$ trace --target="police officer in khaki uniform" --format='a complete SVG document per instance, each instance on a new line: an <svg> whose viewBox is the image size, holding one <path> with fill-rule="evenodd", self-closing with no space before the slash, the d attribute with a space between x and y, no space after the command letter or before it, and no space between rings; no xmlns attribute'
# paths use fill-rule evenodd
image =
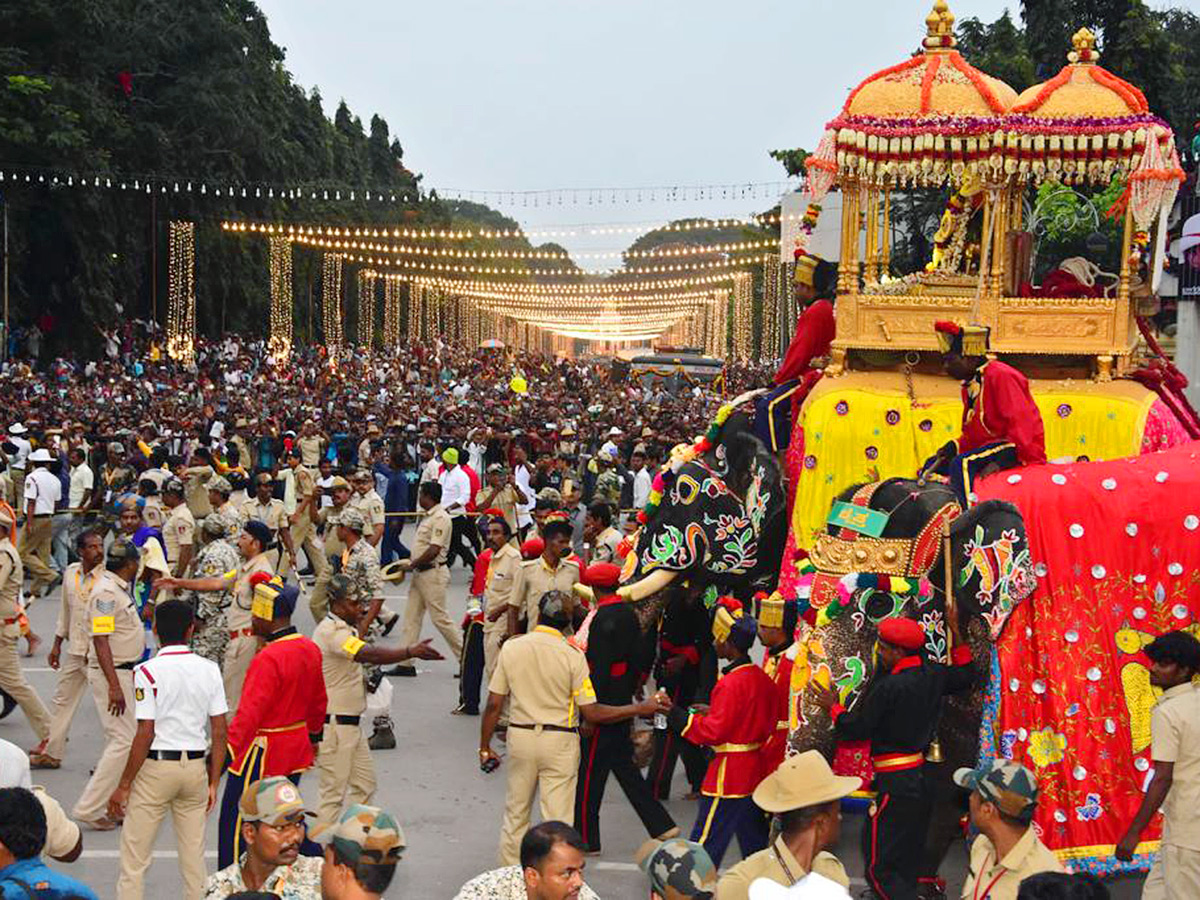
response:
<svg viewBox="0 0 1200 900"><path fill-rule="evenodd" d="M275 572L263 548L270 544L270 529L259 520L249 520L243 526L237 541L238 551L242 561L238 568L218 576L202 578L159 578L159 584L165 588L199 591L219 591L233 589L233 601L227 610L226 623L230 637L222 669L225 692L231 716L236 712L247 670L259 646L259 640L253 633L251 625L255 580L269 580Z"/></svg>
<svg viewBox="0 0 1200 900"><path fill-rule="evenodd" d="M384 502L374 488L374 477L368 469L359 469L354 476L352 484L355 494L350 503L362 513L367 525L367 529L363 536L372 547L378 548L383 535L386 520Z"/></svg>
<svg viewBox="0 0 1200 900"><path fill-rule="evenodd" d="M518 568L522 562L520 554L511 542L512 530L508 518L492 518L487 530L487 540L493 551L488 568L483 596L485 620L484 633L485 682L490 681L503 640L508 631L507 615Z"/></svg>
<svg viewBox="0 0 1200 900"><path fill-rule="evenodd" d="M68 732L80 700L88 688L88 659L91 642L90 624L87 614L90 595L105 571L104 562L103 535L97 531L83 531L76 539L76 551L81 561L69 565L65 571L54 643L48 658L49 666L59 672L56 689L52 701L53 710L49 738L30 754L31 768L58 769L64 754ZM64 641L67 649L63 655Z"/></svg>
<svg viewBox="0 0 1200 900"><path fill-rule="evenodd" d="M152 528L163 529L166 517L163 501L160 494L158 481L144 475L138 482L138 494L145 499L141 514L146 524Z"/></svg>
<svg viewBox="0 0 1200 900"><path fill-rule="evenodd" d="M402 642L407 645L415 643L427 610L431 620L449 645L455 658L462 658L462 632L450 618L446 605L446 593L450 576L446 562L452 530L451 518L441 505L442 486L435 482L424 482L419 489L418 501L424 513L418 525L410 558L397 564L400 569L413 572L407 603L403 617ZM397 666L391 673L411 676L417 673L413 666Z"/></svg>
<svg viewBox="0 0 1200 900"><path fill-rule="evenodd" d="M518 863L520 843L528 825L535 792L539 794L542 821L569 821L573 816L580 753L578 731L580 717L592 724L610 724L653 713L670 705L661 693L639 704L612 706L597 704L584 653L568 643L561 631L571 622L572 599L553 590L539 598L537 624L530 633L507 640L501 649L489 686L489 696L481 727L480 762L485 771L493 771L500 758L491 750L491 740L506 696L510 701L510 722L508 733L509 764L504 819L501 827L499 857L501 866Z"/></svg>
<svg viewBox="0 0 1200 900"><path fill-rule="evenodd" d="M24 571L20 555L9 536L16 525L7 507L0 509L0 689L12 697L21 707L39 740L46 740L49 734L50 718L45 707L34 689L28 683L21 668L17 647L21 632L19 600Z"/></svg>
<svg viewBox="0 0 1200 900"><path fill-rule="evenodd" d="M163 501L168 511L163 528L163 537L167 554L167 561L171 569L171 574L181 578L187 570L194 555L196 521L189 507L185 501L184 484L177 478L170 478L163 484Z"/></svg>
<svg viewBox="0 0 1200 900"><path fill-rule="evenodd" d="M288 571L293 567L295 555L290 528L289 517L282 501L272 496L273 480L268 472L261 472L254 477L255 496L243 503L240 510L243 521L256 520L263 522L271 531L271 539L269 545L265 548L270 555L276 570L281 572Z"/></svg>
<svg viewBox="0 0 1200 900"><path fill-rule="evenodd" d="M209 482L216 474L211 464L211 456L207 448L198 448L193 458L192 464L182 470L181 476L184 481L186 502L194 518L199 521L212 511L208 490Z"/></svg>
<svg viewBox="0 0 1200 900"><path fill-rule="evenodd" d="M20 543L21 558L25 569L31 576L30 595L34 597L39 596L43 587L49 589L60 580L55 571L49 567L52 533L52 521L56 504L61 497L61 485L56 475L52 474L47 467L55 460L46 448L38 448L29 455L28 460L34 469L25 477L23 493L26 520Z"/></svg>
<svg viewBox="0 0 1200 900"><path fill-rule="evenodd" d="M315 475L312 470L302 464L301 450L295 445L287 454L287 461L292 470L295 488L296 508L289 520L289 524L294 548L302 549L315 576L319 579L328 567L328 561L316 540L316 528L313 514L309 506L316 489Z"/></svg>
<svg viewBox="0 0 1200 900"><path fill-rule="evenodd" d="M127 540L117 539L109 549L106 570L90 594L87 611L92 643L89 656L88 678L106 740L104 749L83 792L72 812L72 817L99 830L110 830L117 825L106 814L107 801L118 784L136 729L134 709L133 668L142 658L145 648L145 630L131 592L139 564L139 549Z"/></svg>
<svg viewBox="0 0 1200 900"><path fill-rule="evenodd" d="M331 479L328 489L332 502L331 506L321 506L320 502L323 492L315 489L309 500L308 513L318 523L324 526L323 540L325 556L328 564L323 572L317 574L309 602L314 621L320 621L327 612L326 594L329 578L339 570L341 555L345 548L337 536L336 521L351 499L352 493L350 483L340 476L336 476Z"/></svg>
<svg viewBox="0 0 1200 900"><path fill-rule="evenodd" d="M518 631L518 619L524 619L531 625L536 622L539 599L548 591L559 591L570 598L573 586L580 581L580 571L577 563L564 557L570 552L572 527L565 517L554 517L548 519L542 529L544 548L542 555L536 559L522 562L518 568L510 602L509 625L508 630L511 635ZM570 632L570 622L566 627Z"/></svg>
<svg viewBox="0 0 1200 900"><path fill-rule="evenodd" d="M358 589L352 578L340 573L331 578L329 589L330 611L313 632L313 640L322 651L322 665L327 697L326 722L317 760L320 776L321 803L315 828L319 830L336 821L347 805L369 801L376 787L375 773L366 739L360 724L366 705L364 665L382 666L410 659L440 660L445 658L431 646L431 638L411 646L385 647L364 641L360 636L360 626L373 599Z"/></svg>

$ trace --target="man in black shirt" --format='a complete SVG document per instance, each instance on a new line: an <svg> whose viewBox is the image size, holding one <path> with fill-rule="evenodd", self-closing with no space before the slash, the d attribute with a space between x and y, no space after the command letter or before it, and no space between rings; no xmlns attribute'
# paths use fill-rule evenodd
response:
<svg viewBox="0 0 1200 900"><path fill-rule="evenodd" d="M924 660L920 654L926 636L919 622L905 618L888 619L879 624L878 671L888 673L876 678L852 709L845 709L834 690L812 682L818 704L830 712L838 740L870 740L877 795L864 836L865 873L868 883L880 900L916 900L918 877L933 795L930 775L925 766L925 753L936 732L942 697L971 687L976 676L969 647L964 643L954 616L949 617L954 646L950 666Z"/></svg>
<svg viewBox="0 0 1200 900"><path fill-rule="evenodd" d="M583 737L575 805L575 825L592 854L600 851L599 810L609 772L614 775L650 835L661 841L677 835L679 831L670 815L652 795L650 787L633 761L630 720L608 725L596 725ZM621 571L617 564L596 562L585 570L582 581L595 592L597 609L588 630L586 655L598 703L613 705L627 705L633 702L633 693L641 685L647 665L640 657L641 633L638 618L629 604L615 594Z"/></svg>

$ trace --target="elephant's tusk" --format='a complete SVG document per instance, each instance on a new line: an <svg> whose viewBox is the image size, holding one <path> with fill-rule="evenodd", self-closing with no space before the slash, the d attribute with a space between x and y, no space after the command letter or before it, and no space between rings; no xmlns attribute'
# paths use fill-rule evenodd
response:
<svg viewBox="0 0 1200 900"><path fill-rule="evenodd" d="M658 569L636 582L621 586L616 593L625 600L635 602L646 598L666 588L678 576L677 572L664 569Z"/></svg>
<svg viewBox="0 0 1200 900"><path fill-rule="evenodd" d="M572 590L574 594L583 600L586 604L591 605L595 600L595 592L591 587L581 583L577 583L572 586Z"/></svg>

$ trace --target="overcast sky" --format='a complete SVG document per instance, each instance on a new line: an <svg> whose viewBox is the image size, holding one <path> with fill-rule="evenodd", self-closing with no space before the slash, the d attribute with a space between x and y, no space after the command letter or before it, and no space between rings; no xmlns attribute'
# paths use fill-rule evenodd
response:
<svg viewBox="0 0 1200 900"><path fill-rule="evenodd" d="M904 60L921 42L929 0L562 0L260 0L275 41L287 50L287 65L302 86L319 86L330 114L343 97L364 122L380 112L403 143L407 166L424 174L426 187L500 191L771 182L784 180L784 170L766 154L771 148L814 147L824 124L837 113L849 89L870 73ZM488 200L530 229L580 223L642 223L694 215L744 215L772 205L766 195L683 203L631 199L589 204L587 192L546 208ZM1018 15L1017 0L950 0L955 15L993 20L1007 6ZM563 240L571 249L620 250L633 237Z"/></svg>

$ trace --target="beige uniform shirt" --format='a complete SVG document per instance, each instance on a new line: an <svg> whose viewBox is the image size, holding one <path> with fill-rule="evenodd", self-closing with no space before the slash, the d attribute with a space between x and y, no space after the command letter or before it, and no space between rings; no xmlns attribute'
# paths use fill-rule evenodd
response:
<svg viewBox="0 0 1200 900"><path fill-rule="evenodd" d="M335 506L325 507L319 510L318 520L326 526L323 535L323 544L325 555L330 559L340 558L341 554L346 550L345 546L338 537L337 530L337 518L341 511L350 505L349 501L341 507Z"/></svg>
<svg viewBox="0 0 1200 900"><path fill-rule="evenodd" d="M499 550L494 551L489 563L484 592L484 611L486 616L509 605L516 578L517 570L521 563L520 553L509 543L505 543ZM505 620L499 619L496 624L506 626Z"/></svg>
<svg viewBox="0 0 1200 900"><path fill-rule="evenodd" d="M93 567L89 572L84 573L81 563L73 563L64 571L59 614L55 634L66 641L68 653L82 657L88 657L91 645L89 622L87 614L90 595L105 569L102 563Z"/></svg>
<svg viewBox="0 0 1200 900"><path fill-rule="evenodd" d="M231 632L249 629L251 622L251 611L253 600L253 587L250 583L250 578L257 572L264 572L273 577L274 569L264 552L247 561L243 561L236 571L225 574L225 579L233 584L233 601L230 605L226 614L228 628Z"/></svg>
<svg viewBox="0 0 1200 900"><path fill-rule="evenodd" d="M1016 900L1020 883L1025 878L1043 872L1061 872L1065 870L1055 855L1036 836L1034 828L1030 827L1004 858L998 861L995 849L987 836L979 835L971 845L969 869L961 897L969 899L986 896L989 900Z"/></svg>
<svg viewBox="0 0 1200 900"><path fill-rule="evenodd" d="M169 511L163 527L163 536L167 554L168 562L173 565L179 560L181 548L188 546L193 546L195 539L195 519L186 501L178 505Z"/></svg>
<svg viewBox="0 0 1200 900"><path fill-rule="evenodd" d="M362 514L368 526L368 532L363 537L373 537L374 531L378 526L384 525L386 520L384 502L375 490L372 489L361 495L356 493L348 503L348 505L358 509Z"/></svg>
<svg viewBox="0 0 1200 900"><path fill-rule="evenodd" d="M541 556L536 559L522 562L518 568L511 598L510 604L518 609L519 616L526 619L530 626L537 622L539 600L546 593L555 589L573 598L572 586L580 581L580 571L578 565L572 560L561 560L553 570Z"/></svg>
<svg viewBox="0 0 1200 900"><path fill-rule="evenodd" d="M483 503L492 491L491 487L485 484L483 488L476 492L474 500L477 511L482 512L486 508L494 508L500 510L514 535L517 530L517 497L515 488L511 485L503 485L488 504Z"/></svg>
<svg viewBox="0 0 1200 900"><path fill-rule="evenodd" d="M305 467L314 468L319 465L322 442L320 436L314 435L312 436L299 438L297 443L301 453L301 459L302 463Z"/></svg>
<svg viewBox="0 0 1200 900"><path fill-rule="evenodd" d="M303 465L293 468L293 474L295 489L295 498L297 510L304 505L315 489L315 476L312 470ZM298 523L307 521L311 518L306 511L297 518Z"/></svg>
<svg viewBox="0 0 1200 900"><path fill-rule="evenodd" d="M90 594L87 610L89 630L92 637L107 635L114 665L140 661L145 648L145 629L131 594L129 583L113 573L106 570L98 580ZM90 653L89 666L98 667L99 663L95 653Z"/></svg>
<svg viewBox="0 0 1200 900"><path fill-rule="evenodd" d="M781 837L777 837L773 845L746 858L731 868L719 879L717 893L721 900L748 900L750 886L756 879L765 878L789 887L809 872L796 860ZM841 862L832 854L822 850L812 860L812 871L849 889L849 879Z"/></svg>
<svg viewBox="0 0 1200 900"><path fill-rule="evenodd" d="M584 653L571 645L558 630L544 626L538 626L529 633L510 639L502 645L489 686L489 692L508 696L510 700L510 723L524 725L553 725L563 727L576 727L579 723L578 707L595 703L596 699Z"/></svg>
<svg viewBox="0 0 1200 900"><path fill-rule="evenodd" d="M430 563L435 566L444 565L447 558L452 529L451 518L441 505L437 504L428 510L419 520L412 550L412 558L419 558L431 545L437 545L440 549L436 557Z"/></svg>
<svg viewBox="0 0 1200 900"><path fill-rule="evenodd" d="M361 715L365 708L365 691L363 665L355 660L355 656L366 643L358 637L357 631L340 618L330 613L314 629L312 639L322 652L322 667L327 696L327 715Z"/></svg>
<svg viewBox="0 0 1200 900"><path fill-rule="evenodd" d="M617 562L617 548L622 538L617 530L609 526L597 535L592 552L591 561L613 563Z"/></svg>
<svg viewBox="0 0 1200 900"><path fill-rule="evenodd" d="M19 612L18 606L23 578L23 565L18 551L9 538L4 537L0 539L0 633L7 637L18 637L21 627L14 621Z"/></svg>
<svg viewBox="0 0 1200 900"><path fill-rule="evenodd" d="M288 526L288 517L283 501L271 497L266 505L261 504L257 498L252 498L243 503L239 511L240 520L243 524L252 519L260 520L271 529L273 541L279 541L279 530Z"/></svg>
<svg viewBox="0 0 1200 900"><path fill-rule="evenodd" d="M211 466L194 466L185 469L185 481L184 485L185 501L194 518L199 519L208 515L212 510L208 495L207 483L215 473Z"/></svg>
<svg viewBox="0 0 1200 900"><path fill-rule="evenodd" d="M147 497L142 511L142 515L145 522L150 527L162 529L166 519L166 511L160 498L156 496Z"/></svg>
<svg viewBox="0 0 1200 900"><path fill-rule="evenodd" d="M1200 806L1200 690L1193 682L1171 688L1162 694L1153 709L1151 721L1151 756L1154 761L1173 763L1173 779L1162 809L1164 820L1162 843L1191 850L1200 850L1200 820L1196 817Z"/></svg>

